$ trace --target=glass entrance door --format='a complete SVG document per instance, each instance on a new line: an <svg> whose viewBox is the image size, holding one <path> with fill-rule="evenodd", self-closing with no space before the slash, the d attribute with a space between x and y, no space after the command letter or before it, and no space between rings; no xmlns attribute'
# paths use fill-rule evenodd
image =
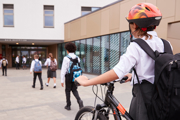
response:
<svg viewBox="0 0 180 120"><path fill-rule="evenodd" d="M30 67L30 63L31 64L29 60L30 56L29 55L29 51L21 51L20 61L21 63L21 67L22 65L22 60L24 55L26 59L26 66L29 67Z"/></svg>
<svg viewBox="0 0 180 120"><path fill-rule="evenodd" d="M16 50L18 51L12 51L12 66L15 67L16 67L15 61L18 54L20 57L20 50Z"/></svg>
<svg viewBox="0 0 180 120"><path fill-rule="evenodd" d="M37 51L30 51L30 59L29 57L30 65L33 59L34 61L34 55L37 54Z"/></svg>
<svg viewBox="0 0 180 120"><path fill-rule="evenodd" d="M15 65L16 67L15 60L18 54L20 57L20 64L22 67L22 60L23 56L25 56L27 60L26 65L28 67L30 67L32 60L34 60L34 54L38 54L39 56L40 61L41 60L43 66L44 64L44 63L46 60L46 47L23 47L25 46L19 47L13 46L12 49L12 66L15 67Z"/></svg>
<svg viewBox="0 0 180 120"><path fill-rule="evenodd" d="M38 51L39 58L42 63L43 66L46 60L46 52L44 51Z"/></svg>

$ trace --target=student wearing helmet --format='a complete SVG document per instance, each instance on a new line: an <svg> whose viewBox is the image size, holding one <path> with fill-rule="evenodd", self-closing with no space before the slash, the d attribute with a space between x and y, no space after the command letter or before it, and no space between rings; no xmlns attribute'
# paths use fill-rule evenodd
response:
<svg viewBox="0 0 180 120"><path fill-rule="evenodd" d="M133 85L133 90L132 92L133 96L130 107L130 112L129 112L131 116L134 120L148 120L147 110L146 107L150 104L154 89L154 69L155 63L154 65L154 60L148 56L142 48L135 42L131 42L127 49L126 53L121 56L120 59L119 63L111 70L97 77L90 80L88 80L86 76L81 76L75 79L83 86L87 86L104 83L112 81L116 79L121 79L125 76L129 76L126 82L131 81L131 85ZM162 16L162 15L159 9L155 6L149 3L141 3L136 5L131 8L127 17L126 18L129 23L129 27L131 35L131 41L132 41L137 38L140 38L146 42L154 51L156 50L160 52L164 52L164 45L162 41L154 30L159 24L161 20ZM135 77L134 72L132 74L128 73L131 69L133 66L137 72L138 77L141 84L142 91L139 90L138 84L137 77ZM145 100L143 100L141 91L144 95Z"/></svg>

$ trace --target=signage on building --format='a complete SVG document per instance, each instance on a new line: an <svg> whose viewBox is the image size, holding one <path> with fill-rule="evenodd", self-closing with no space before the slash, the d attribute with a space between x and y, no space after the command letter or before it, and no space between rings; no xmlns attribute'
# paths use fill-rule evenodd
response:
<svg viewBox="0 0 180 120"><path fill-rule="evenodd" d="M6 39L3 41L17 41L15 42L20 41L28 41L25 39Z"/></svg>

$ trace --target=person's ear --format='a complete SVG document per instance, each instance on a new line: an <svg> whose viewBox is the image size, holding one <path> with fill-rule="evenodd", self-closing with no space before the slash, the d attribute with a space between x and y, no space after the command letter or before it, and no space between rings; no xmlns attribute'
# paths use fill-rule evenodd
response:
<svg viewBox="0 0 180 120"><path fill-rule="evenodd" d="M138 27L134 22L135 29L139 28Z"/></svg>

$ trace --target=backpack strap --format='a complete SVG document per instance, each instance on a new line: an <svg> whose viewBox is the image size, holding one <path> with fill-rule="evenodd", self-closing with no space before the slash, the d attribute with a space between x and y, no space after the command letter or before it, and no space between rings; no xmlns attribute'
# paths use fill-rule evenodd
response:
<svg viewBox="0 0 180 120"><path fill-rule="evenodd" d="M156 58L156 57L154 52L150 46L143 40L139 38L132 41L135 42L149 55L154 61Z"/></svg>
<svg viewBox="0 0 180 120"><path fill-rule="evenodd" d="M164 46L164 52L171 54L173 54L171 47L168 41L165 40L161 38L162 42L163 40Z"/></svg>
<svg viewBox="0 0 180 120"><path fill-rule="evenodd" d="M71 56L67 55L66 57L70 59L72 61L73 60Z"/></svg>

